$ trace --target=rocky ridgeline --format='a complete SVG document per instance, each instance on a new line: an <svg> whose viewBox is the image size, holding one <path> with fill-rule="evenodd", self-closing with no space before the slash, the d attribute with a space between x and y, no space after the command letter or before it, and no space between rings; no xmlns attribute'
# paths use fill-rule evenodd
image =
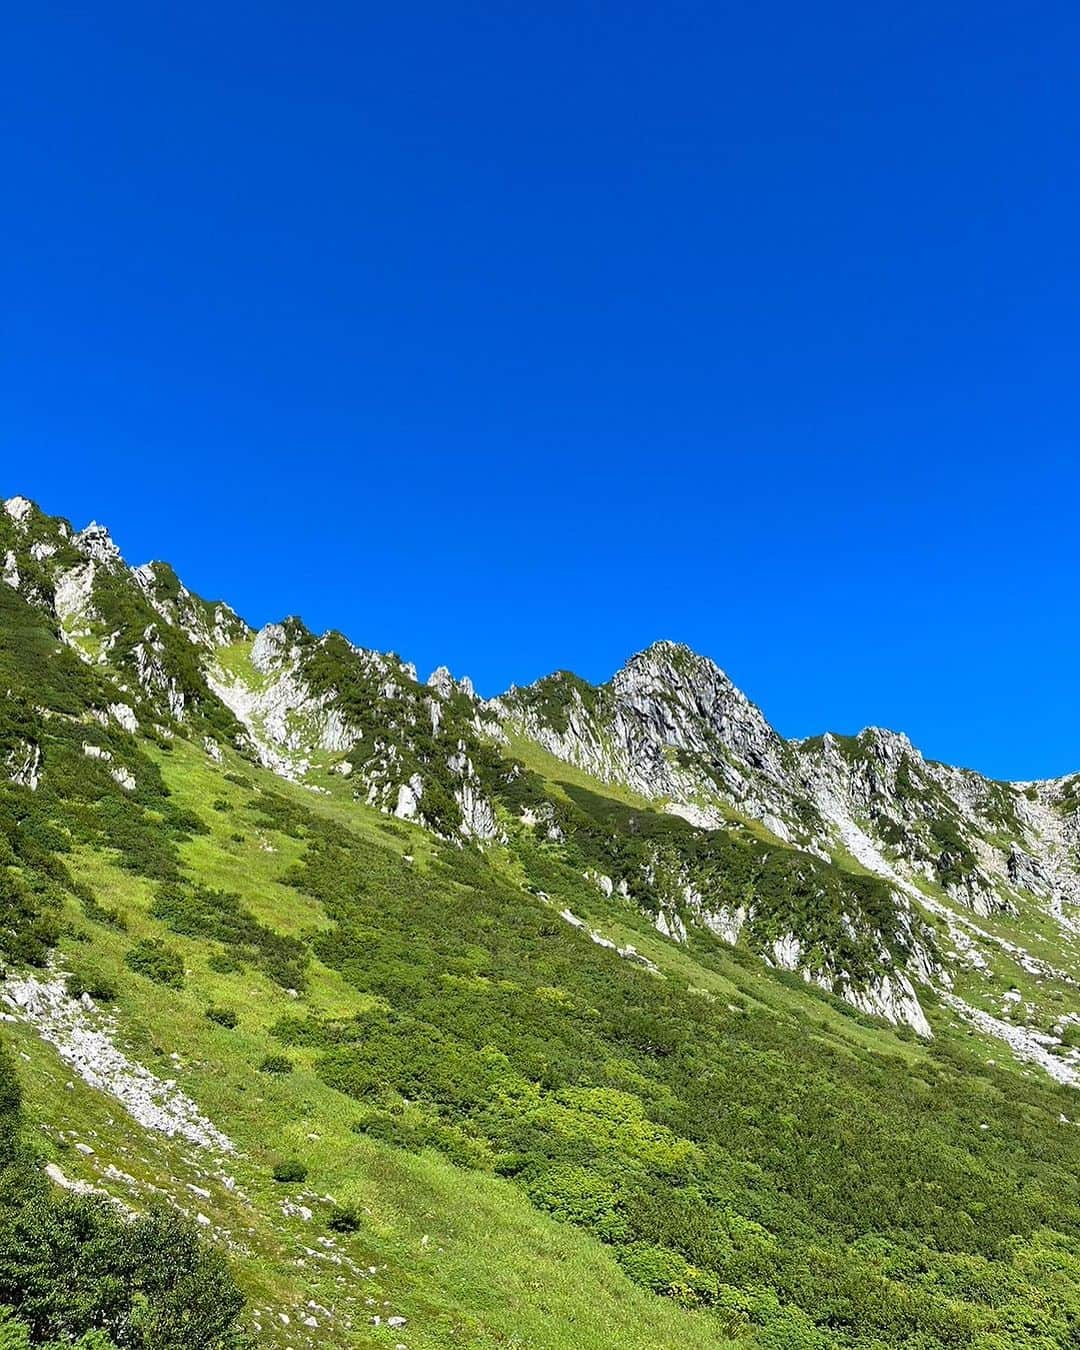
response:
<svg viewBox="0 0 1080 1350"><path fill-rule="evenodd" d="M756 822L780 842L818 857L865 869L891 884L899 925L909 931L909 957L901 971L881 951L881 973L870 981L848 982L843 971L810 971L799 932L780 934L766 957L779 967L800 971L867 1011L928 1030L910 976L949 988L948 960L941 957L917 916L921 906L934 912L935 896L982 917L1034 908L1049 915L1063 934L1080 934L1080 828L1073 777L1044 783L1005 783L925 759L904 735L872 727L853 737L826 735L796 742L783 739L715 664L678 643L660 642L634 657L605 685L595 687L567 674L554 675L526 688L513 688L490 705L507 727L604 782L622 784L703 828L721 828L741 819ZM669 884L669 901L657 917L657 927L678 941L695 922L733 943L753 916L752 906L716 906L690 868L682 868Z"/></svg>
<svg viewBox="0 0 1080 1350"><path fill-rule="evenodd" d="M106 528L95 522L76 533L67 521L45 515L24 497L7 500L0 526L3 579L48 616L58 635L86 661L116 674L120 687L134 692L139 726L160 734L176 723L198 732L215 758L225 740L284 776L301 781L317 761L355 781L357 795L366 803L449 834L489 840L498 833L495 813L474 767L476 734L498 738L499 727L476 699L468 681L456 682L442 669L425 688L413 667L393 656L356 647L336 633L315 637L295 618L254 631L226 604L204 601L186 588L165 562L129 567ZM9 777L30 783L36 776L35 746L23 743L9 753Z"/></svg>
<svg viewBox="0 0 1080 1350"><path fill-rule="evenodd" d="M855 737L823 736L801 741L785 741L714 663L675 643L661 642L635 656L604 686L594 687L568 676L553 676L526 689L515 688L489 705L505 722L558 757L604 781L622 783L702 826L722 827L736 814L758 821L779 840L823 857L847 854L876 874L939 888L980 915L1014 908L1033 896L1070 924L1069 906L1080 905L1080 870L1076 863L1077 816L1065 809L1072 778L1039 784L1007 784L924 759L905 735L870 727Z"/></svg>
<svg viewBox="0 0 1080 1350"><path fill-rule="evenodd" d="M675 642L660 642L632 657L608 683L596 687L564 671L486 702L443 667L421 684L416 669L396 656L357 647L335 632L316 637L295 618L254 631L226 604L207 602L188 590L164 562L129 567L105 528L95 523L78 532L22 498L12 498L0 517L2 579L47 615L56 632L82 659L110 674L121 692L124 727L161 735L183 726L217 759L227 742L285 777L315 785L319 774L339 774L362 802L450 837L506 841L514 816L497 808L507 735L521 735L603 783L620 784L704 831L756 828L761 836L825 862L869 870L893 888L894 925L889 941L853 906L840 923L875 952L875 978L854 977L841 961L807 962L808 937L795 926L775 936L765 956L779 967L801 971L867 1010L927 1030L911 979L942 979L942 966L917 913L920 902L942 897L981 917L1037 905L1067 933L1080 934L1080 836L1073 780L1011 785L926 760L903 735L871 727L853 738L829 734L801 741L785 740L714 662ZM654 922L675 941L696 924L733 943L755 918L754 904L719 904L702 869L681 858L658 855L640 866L660 906ZM9 779L35 787L42 770L37 746L25 737L4 750ZM562 839L552 802L533 802L518 819L541 822L550 842ZM604 879L625 893L640 876Z"/></svg>

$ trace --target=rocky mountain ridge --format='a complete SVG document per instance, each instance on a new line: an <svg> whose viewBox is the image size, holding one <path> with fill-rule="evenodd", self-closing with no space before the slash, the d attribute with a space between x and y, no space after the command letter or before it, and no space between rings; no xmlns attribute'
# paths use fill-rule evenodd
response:
<svg viewBox="0 0 1080 1350"><path fill-rule="evenodd" d="M507 748L529 743L602 784L628 791L686 825L686 834L658 837L625 858L609 839L595 843L593 865L584 869L600 889L642 907L670 939L686 943L696 928L734 944L744 939L772 965L797 971L864 1010L930 1033L915 985L953 992L955 964L971 965L971 943L1009 949L977 922L1030 915L1070 944L1080 930L1077 778L1011 785L926 760L902 734L869 727L857 736L785 740L714 662L674 642L656 642L599 687L563 672L487 701L441 667L424 684L400 657L357 647L335 632L316 637L296 618L254 630L225 604L195 597L164 562L129 567L105 528L95 523L80 531L15 497L0 517L4 581L49 618L58 637L86 663L108 675L119 691L112 705L128 730L168 736L172 725L196 732L212 759L228 747L320 792L328 774L347 783L357 800L448 837L504 845L523 829L583 857L586 825ZM41 746L24 736L6 754L11 779L32 785L41 773ZM742 892L733 893L728 882L743 864L752 851ZM1030 969L1055 966L1027 953ZM778 858L785 869L782 881L769 873Z"/></svg>
<svg viewBox="0 0 1080 1350"><path fill-rule="evenodd" d="M916 886L929 882L980 915L1013 910L1030 895L1050 906L1067 927L1077 922L1067 911L1080 903L1080 868L1076 864L1075 776L1039 783L1007 783L925 759L904 734L870 726L853 738L831 734L789 742L776 733L761 713L712 661L677 643L660 642L631 658L606 686L592 687L570 675L556 675L491 702L503 722L602 781L623 783L704 827L723 827L734 812L757 821L780 841L826 858L844 850L869 871Z"/></svg>

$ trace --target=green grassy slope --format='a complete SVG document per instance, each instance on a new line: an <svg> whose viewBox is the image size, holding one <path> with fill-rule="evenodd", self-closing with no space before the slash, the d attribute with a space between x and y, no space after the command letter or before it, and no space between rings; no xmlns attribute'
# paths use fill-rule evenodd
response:
<svg viewBox="0 0 1080 1350"><path fill-rule="evenodd" d="M223 1166L238 1187L225 1190L215 1161L155 1140L64 1070L27 1029L17 1028L31 1112L67 1172L110 1188L110 1163L136 1179L121 1191L137 1204L154 1185L171 1189L230 1251L264 1345L721 1345L732 1336L767 1345L1062 1344L1076 1311L1076 1132L1058 1121L1073 1095L1010 1067L980 1064L942 1012L931 1046L904 1039L794 978L768 975L752 955L699 936L687 951L661 940L632 908L602 896L550 850L524 838L483 857L334 797L316 794L239 763L219 767L180 739L154 752L173 807L193 812L208 828L179 844L183 889L197 882L236 897L248 924L241 944L213 937L221 909L161 910L162 883L125 870L111 850L79 845L67 859L72 875L119 912L122 930L68 897L61 964L92 967L118 988L119 1034L134 1059L167 1068L241 1151ZM164 941L184 962L183 988L162 987L128 968L124 955L146 937ZM596 945L557 916L564 903L622 946L628 939L661 968L658 976ZM260 926L302 942L308 955L299 990L266 957ZM309 1169L303 1183L275 1183L272 1166L292 1158ZM65 1141L74 1102L93 1156ZM206 1018L209 1007L236 1011L231 1030ZM259 1072L267 1056L287 1056L287 1074ZM371 1317L405 1316L404 1329L373 1327ZM350 1233L327 1227L340 1210Z"/></svg>
<svg viewBox="0 0 1080 1350"><path fill-rule="evenodd" d="M297 1000L257 968L222 973L211 968L212 944L175 934L150 916L155 884L121 869L109 851L79 849L67 859L72 874L121 913L124 925L91 923L73 899L66 910L59 964L104 975L116 989L121 1041L132 1058L179 1078L204 1112L236 1142L241 1156L221 1159L147 1133L104 1095L87 1087L30 1028L16 1024L7 1032L18 1052L31 1118L45 1156L59 1163L68 1177L101 1186L137 1207L162 1187L192 1214L209 1218L209 1232L226 1247L249 1302L258 1345L396 1344L404 1332L374 1328L371 1317L405 1316L410 1348L452 1344L566 1346L729 1344L722 1330L703 1313L683 1310L634 1286L597 1241L538 1212L510 1182L453 1166L435 1152L408 1153L356 1133L354 1104L325 1085L297 1053L293 1072L283 1077L258 1072L258 1064L281 1047L268 1029L298 1008L337 1018L373 1004L318 961L310 963L304 996ZM208 884L242 894L256 916L285 933L311 935L328 926L317 906L277 880L304 848L280 830L257 825L242 843L233 838L255 793L230 781L195 749L179 741L161 765L175 796L203 813L212 830L182 848L186 866ZM148 981L125 967L123 954L145 937L163 938L184 959L185 985L177 991ZM407 845L422 855L430 839L372 815L360 827L396 860ZM274 1162L300 1155L310 1170L305 1184L282 1186L271 1179ZM249 779L311 806L311 796L245 765ZM327 1226L336 1208L358 1210L359 1231L340 1235ZM238 1008L238 1026L229 1030L206 1019L208 1006ZM281 1213L287 1204L313 1210L311 1219Z"/></svg>

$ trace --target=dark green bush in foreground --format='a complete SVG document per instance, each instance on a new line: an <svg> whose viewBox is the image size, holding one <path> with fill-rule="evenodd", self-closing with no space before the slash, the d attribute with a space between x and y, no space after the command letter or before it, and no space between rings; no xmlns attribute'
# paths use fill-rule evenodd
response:
<svg viewBox="0 0 1080 1350"><path fill-rule="evenodd" d="M243 1343L236 1324L244 1302L220 1253L202 1242L194 1225L171 1209L157 1208L129 1222L105 1199L56 1193L19 1142L19 1090L9 1059L0 1051L0 1311L0 1347L76 1345L83 1350L239 1350Z"/></svg>

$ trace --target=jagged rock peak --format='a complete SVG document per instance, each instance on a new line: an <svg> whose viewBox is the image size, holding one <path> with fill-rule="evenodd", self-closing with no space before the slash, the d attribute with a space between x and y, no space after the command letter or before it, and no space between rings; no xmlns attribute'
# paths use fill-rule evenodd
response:
<svg viewBox="0 0 1080 1350"><path fill-rule="evenodd" d="M632 656L612 678L611 687L618 693L648 685L657 690L666 690L673 694L688 693L713 701L720 697L737 707L751 710L764 723L764 716L712 659L697 652L685 644L668 640L660 640Z"/></svg>
<svg viewBox="0 0 1080 1350"><path fill-rule="evenodd" d="M455 680L447 666L438 666L428 677L426 685L442 697L448 699L456 692L460 692L466 695L470 700L475 699L475 690L471 680L468 676L464 676L459 680Z"/></svg>
<svg viewBox="0 0 1080 1350"><path fill-rule="evenodd" d="M4 501L4 510L11 519L18 524L24 524L36 510L35 504L25 497L16 495Z"/></svg>
<svg viewBox="0 0 1080 1350"><path fill-rule="evenodd" d="M113 541L107 527L93 520L81 531L74 536L73 543L85 556L95 561L106 563L123 561L120 551Z"/></svg>
<svg viewBox="0 0 1080 1350"><path fill-rule="evenodd" d="M631 656L625 663L623 669L628 669L660 662L666 663L669 668L673 668L689 674L700 668L709 668L714 673L724 675L719 667L709 658L697 652L687 644L669 639L658 639L645 648Z"/></svg>
<svg viewBox="0 0 1080 1350"><path fill-rule="evenodd" d="M256 634L250 654L251 663L256 670L265 674L282 664L290 655L299 636L310 636L297 619L290 618L281 623L270 623L263 626ZM297 629L303 629L302 635Z"/></svg>
<svg viewBox="0 0 1080 1350"><path fill-rule="evenodd" d="M618 700L647 718L662 741L690 750L705 751L709 748L706 728L739 753L748 754L759 764L779 753L782 741L763 714L714 661L681 643L663 640L634 655L614 677L610 685Z"/></svg>
<svg viewBox="0 0 1080 1350"><path fill-rule="evenodd" d="M818 750L831 757L842 756L856 747L861 754L880 760L884 763L898 763L905 755L920 761L924 759L906 734L875 726L867 726L855 736L843 735L829 731L822 735L798 739L791 742L797 749L811 752Z"/></svg>

